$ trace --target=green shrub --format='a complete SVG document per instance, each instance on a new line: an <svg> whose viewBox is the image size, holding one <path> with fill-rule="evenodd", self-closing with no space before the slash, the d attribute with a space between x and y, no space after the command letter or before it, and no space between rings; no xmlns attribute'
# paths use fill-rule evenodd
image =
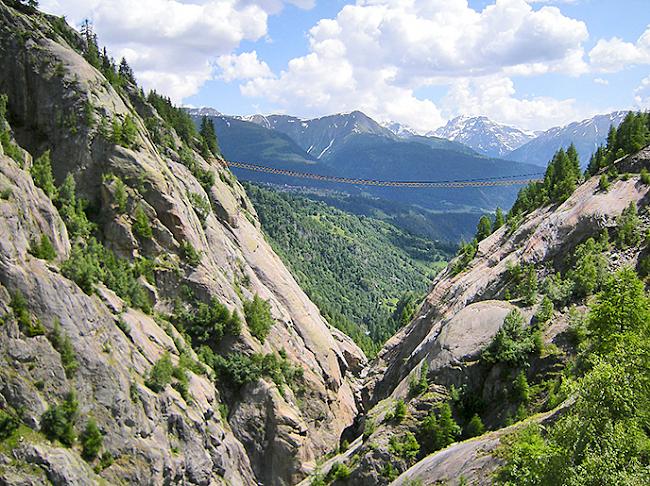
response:
<svg viewBox="0 0 650 486"><path fill-rule="evenodd" d="M406 416L407 410L404 400L400 399L396 401L392 415L392 419L397 423L401 423Z"/></svg>
<svg viewBox="0 0 650 486"><path fill-rule="evenodd" d="M113 187L113 196L116 209L118 214L124 214L127 210L128 197L126 184L117 176L111 174L104 177L106 181L112 183Z"/></svg>
<svg viewBox="0 0 650 486"><path fill-rule="evenodd" d="M439 408L438 413L432 408L429 413L418 425L418 439L424 453L429 454L445 447L457 440L460 435L461 429L453 418L451 408L448 403L443 403Z"/></svg>
<svg viewBox="0 0 650 486"><path fill-rule="evenodd" d="M71 341L67 334L62 335L59 321L56 318L51 332L48 337L52 345L60 354L62 365L68 378L71 378L77 370L79 365L77 361Z"/></svg>
<svg viewBox="0 0 650 486"><path fill-rule="evenodd" d="M349 478L351 474L351 471L347 465L343 463L335 462L331 467L326 477L326 481L332 482L335 481L343 481Z"/></svg>
<svg viewBox="0 0 650 486"><path fill-rule="evenodd" d="M86 244L80 242L74 245L69 258L61 267L63 275L74 281L88 294L92 293L96 284L102 282L111 289L129 305L141 309L147 313L151 311L151 302L142 286L137 280L143 270L142 265L134 265L124 259L118 258L112 251L107 249L94 238L90 238Z"/></svg>
<svg viewBox="0 0 650 486"><path fill-rule="evenodd" d="M226 334L233 335L238 335L241 331L241 322L239 316L236 311L230 312L226 306L214 299L208 304L201 302L196 303L190 310L179 304L176 308L174 314L171 318L181 332L185 332L191 337L193 345L197 348L201 346L206 345L214 350Z"/></svg>
<svg viewBox="0 0 650 486"><path fill-rule="evenodd" d="M173 377L177 380L172 385L179 393L184 400L188 403L191 403L191 397L189 391L189 377L185 369L181 366L178 366L173 369Z"/></svg>
<svg viewBox="0 0 650 486"><path fill-rule="evenodd" d="M539 307L535 316L536 321L543 323L548 322L552 318L554 310L553 302L549 297L545 295Z"/></svg>
<svg viewBox="0 0 650 486"><path fill-rule="evenodd" d="M603 174L600 176L599 183L599 189L604 192L607 192L610 186L610 182L607 174Z"/></svg>
<svg viewBox="0 0 650 486"><path fill-rule="evenodd" d="M650 254L644 256L639 258L637 269L638 274L642 277L646 277L650 275Z"/></svg>
<svg viewBox="0 0 650 486"><path fill-rule="evenodd" d="M647 328L650 321L650 301L646 295L644 285L633 270L629 268L623 268L610 277L606 283L596 302L591 306L587 327L589 331L594 352L598 354L606 354L611 352L616 346L624 334L628 332L637 332Z"/></svg>
<svg viewBox="0 0 650 486"><path fill-rule="evenodd" d="M506 317L503 324L488 347L482 352L482 359L489 364L504 363L515 366L520 366L526 363L529 355L538 350L539 345L535 336L538 332L529 327L524 328L524 319L521 313L517 309L513 309Z"/></svg>
<svg viewBox="0 0 650 486"><path fill-rule="evenodd" d="M27 305L27 301L21 292L17 291L13 296L10 303L13 313L22 332L29 337L34 337L45 334L45 329L39 319L34 317L29 311Z"/></svg>
<svg viewBox="0 0 650 486"><path fill-rule="evenodd" d="M188 193L188 198L202 226L205 227L208 216L211 214L212 210L211 206L209 202L205 197L198 193Z"/></svg>
<svg viewBox="0 0 650 486"><path fill-rule="evenodd" d="M569 278L563 279L560 273L555 273L548 276L544 281L544 292L549 299L560 307L567 304L570 300L574 292L575 283Z"/></svg>
<svg viewBox="0 0 650 486"><path fill-rule="evenodd" d="M642 168L640 172L640 180L643 184L648 185L650 185L650 173L646 168Z"/></svg>
<svg viewBox="0 0 650 486"><path fill-rule="evenodd" d="M520 371L515 380L513 384L513 398L517 401L528 403L530 396L530 388L524 371Z"/></svg>
<svg viewBox="0 0 650 486"><path fill-rule="evenodd" d="M456 275L462 272L469 264L474 258L478 250L478 241L475 239L468 243L461 243L460 247L458 251L458 256L451 266L450 271L452 275Z"/></svg>
<svg viewBox="0 0 650 486"><path fill-rule="evenodd" d="M478 224L475 238L479 242L491 235L492 231L492 225L491 221L489 217L484 214L480 219Z"/></svg>
<svg viewBox="0 0 650 486"><path fill-rule="evenodd" d="M269 332L274 323L271 313L271 308L269 302L262 299L256 294L252 301L245 301L243 305L246 321L251 334L256 337L263 344Z"/></svg>
<svg viewBox="0 0 650 486"><path fill-rule="evenodd" d="M416 438L412 432L409 431L400 437L392 436L389 441L389 451L404 460L409 464L412 464L415 460L420 450L420 446Z"/></svg>
<svg viewBox="0 0 650 486"><path fill-rule="evenodd" d="M150 370L145 380L145 385L155 392L160 392L168 385L171 383L174 371L174 367L168 352L165 352L161 358L156 362Z"/></svg>
<svg viewBox="0 0 650 486"><path fill-rule="evenodd" d="M589 238L586 242L577 246L573 253L574 265L566 276L574 282L574 294L580 297L585 297L591 295L603 285L607 271L607 259L602 252L607 249L603 242L596 242L593 238Z"/></svg>
<svg viewBox="0 0 650 486"><path fill-rule="evenodd" d="M428 389L428 364L426 360L423 363L418 375L413 375L409 382L409 394L413 396L417 396L421 394Z"/></svg>
<svg viewBox="0 0 650 486"><path fill-rule="evenodd" d="M531 265L508 265L507 270L508 270L509 282L508 286L511 290L512 297L522 299L523 303L527 305L533 305L537 298L538 286L537 277L534 265L530 264Z"/></svg>
<svg viewBox="0 0 650 486"><path fill-rule="evenodd" d="M72 239L79 238L85 239L89 237L95 227L88 219L85 213L85 209L87 205L86 201L76 197L76 184L72 175L68 174L60 187L57 202L59 212L65 224L69 234Z"/></svg>
<svg viewBox="0 0 650 486"><path fill-rule="evenodd" d="M50 406L44 413L41 418L41 430L48 439L53 441L57 440L67 447L71 447L76 439L74 428L78 413L78 404L74 392L69 392L66 396L64 402L59 405Z"/></svg>
<svg viewBox="0 0 650 486"><path fill-rule="evenodd" d="M470 438L480 436L485 433L485 427L479 415L475 414L468 423L465 427L464 433L465 437Z"/></svg>
<svg viewBox="0 0 650 486"><path fill-rule="evenodd" d="M41 155L41 156L34 160L32 167L29 170L35 185L43 190L50 199L55 200L58 194L58 192L52 172L50 155L50 151L48 150Z"/></svg>
<svg viewBox="0 0 650 486"><path fill-rule="evenodd" d="M12 414L7 411L0 409L0 441L5 440L12 436L15 431L19 428L20 424L20 420Z"/></svg>
<svg viewBox="0 0 650 486"><path fill-rule="evenodd" d="M82 457L88 461L94 460L98 455L103 443L103 436L93 418L89 419L85 428L80 437L82 448Z"/></svg>
<svg viewBox="0 0 650 486"><path fill-rule="evenodd" d="M195 267L199 265L201 261L201 254L194 247L189 241L183 241L180 246L181 256L190 266Z"/></svg>
<svg viewBox="0 0 650 486"><path fill-rule="evenodd" d="M48 235L42 234L39 240L31 240L30 245L29 252L35 257L41 259L51 261L55 259L57 255L56 251Z"/></svg>
<svg viewBox="0 0 650 486"><path fill-rule="evenodd" d="M201 353L204 361L213 368L225 383L236 389L240 388L245 384L258 381L261 377L268 377L279 386L286 384L296 391L301 389L299 383L304 375L301 367L293 365L289 360L282 356L278 357L274 354L261 354L257 353L250 355L239 353L232 353L224 357L213 353L203 348Z"/></svg>
<svg viewBox="0 0 650 486"><path fill-rule="evenodd" d="M149 219L147 215L142 206L143 205L138 205L135 210L134 216L134 220L132 224L133 231L139 238L146 239L151 239L153 236L153 234Z"/></svg>
<svg viewBox="0 0 650 486"><path fill-rule="evenodd" d="M638 216L636 204L634 202L630 202L629 206L625 209L617 219L617 238L616 240L619 247L625 248L637 245L641 242L640 224L641 224L640 220Z"/></svg>

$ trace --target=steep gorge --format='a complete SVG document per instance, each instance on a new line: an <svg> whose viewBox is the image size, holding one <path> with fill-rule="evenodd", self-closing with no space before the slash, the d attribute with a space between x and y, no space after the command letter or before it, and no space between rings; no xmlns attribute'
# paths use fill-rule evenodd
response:
<svg viewBox="0 0 650 486"><path fill-rule="evenodd" d="M588 302L582 297L558 306L545 321L540 316L542 299L511 295L516 267L537 283L571 269L574 250L592 238L600 240L605 229L617 237L620 214L631 204L640 210L638 229L647 232L649 187L638 172L650 168L649 149L615 162L620 176L605 191L597 175L586 180L564 203L532 210L518 225L504 226L479 243L477 253L459 270L453 265L438 275L414 319L389 340L372 364L349 338L328 325L264 238L254 209L242 187L216 156L174 129L132 82L116 82L85 59L86 42L60 20L10 2L0 0L0 93L8 94L8 110L0 110L0 417L0 482L8 484L215 484L252 485L323 484L323 474L337 484L486 484L502 461L495 450L526 412L542 412L528 421L551 422L571 403L563 397L551 400L559 374L577 350L569 337L573 312L583 315ZM429 413L446 402L464 402L453 414L467 430L471 414L480 415L487 429L499 429L430 454L416 451L411 441ZM515 309L522 319L521 333L535 348L524 365L486 360L484 354ZM603 244L607 270L639 266L649 251L644 240L622 251ZM513 387L522 375L537 390L523 415ZM258 300L268 301L272 325L264 330L249 308ZM86 438L95 421L103 438L96 458L89 455ZM51 441L53 415L64 430ZM44 170L50 163L54 180L49 186Z"/></svg>

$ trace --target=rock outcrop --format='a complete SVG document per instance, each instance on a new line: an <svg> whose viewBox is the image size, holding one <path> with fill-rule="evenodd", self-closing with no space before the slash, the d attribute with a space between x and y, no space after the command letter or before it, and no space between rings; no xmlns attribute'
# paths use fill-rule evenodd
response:
<svg viewBox="0 0 650 486"><path fill-rule="evenodd" d="M7 198L0 200L0 308L5 316L0 332L0 405L12 408L31 429L39 431L44 411L74 389L79 403L79 431L92 416L103 434L105 461L93 471L79 456L78 448L66 449L50 443L39 433L27 433L13 455L1 454L0 480L19 485L38 472L54 483L85 484L102 481L142 484L294 484L308 473L304 465L338 446L339 436L357 415L357 375L366 362L363 354L350 339L332 330L264 239L254 211L241 186L217 158L205 158L192 149L190 157L201 170L214 174L214 185L201 184L179 154L183 144L171 128L167 147L155 142L148 123L165 124L133 85L116 88L82 56L84 41L61 20L6 2L0 2L0 92L9 95L8 114L16 144L26 149L23 164L0 154L0 189ZM183 353L199 359L165 317L185 288L204 303L214 299L244 316L243 303L256 295L269 302L274 324L264 342L253 336L245 323L240 334L223 340L219 353L278 354L303 372L297 392L266 377L224 394L211 372L203 375L189 372L189 399L170 386L156 393L143 383L153 364L168 351L175 365ZM57 186L70 174L75 178L78 196L88 200L99 241L123 259L134 262L143 256L154 263L152 282L141 281L153 305L154 317L134 308L100 283L90 295L60 272L74 245L54 204L32 181L29 172L32 160L49 150ZM31 319L43 326L44 335L27 336L11 309L12 296L23 294ZM78 364L76 372L67 377L59 353L48 337L56 328L69 339ZM135 141L124 148L105 134L113 122L124 123L127 117L135 124ZM50 262L31 256L29 247L45 234L56 249L57 258ZM125 182L128 199L126 212L115 209L113 176ZM136 211L144 211L151 227L152 238L141 239L133 228ZM201 257L198 265L188 265L181 256L184 244L190 244ZM201 215L191 194L210 202L207 214Z"/></svg>

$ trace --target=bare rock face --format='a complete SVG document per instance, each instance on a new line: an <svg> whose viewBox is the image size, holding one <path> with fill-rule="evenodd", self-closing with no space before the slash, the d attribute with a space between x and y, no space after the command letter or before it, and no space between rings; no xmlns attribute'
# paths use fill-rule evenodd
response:
<svg viewBox="0 0 650 486"><path fill-rule="evenodd" d="M357 375L366 364L365 356L350 339L332 330L264 239L253 208L241 186L216 158L208 160L191 151L198 168L214 174L215 183L207 192L173 149L156 146L141 116L161 121L153 108L128 85L118 93L105 78L80 55L81 39L53 18L16 9L0 2L0 92L7 93L15 141L36 156L50 149L55 180L59 185L68 173L74 176L79 194L91 203L102 242L120 257L132 260L144 255L155 261L155 287L143 281L158 313L168 313L183 286L189 288L203 303L215 299L243 316L243 302L257 295L270 303L274 324L264 343L253 337L244 323L241 335L225 343L223 352L279 354L304 371L299 393L264 379L248 385L228 398L230 425L219 418L224 400L210 376L190 374L190 402L169 386L157 394L143 383L152 365L167 351L175 364L181 352L191 352L168 322L133 309L101 284L90 296L60 273L60 264L68 258L71 247L66 228L49 198L34 185L26 168L0 154L0 189L9 188L13 195L0 203L0 305L8 316L6 325L0 327L0 400L23 411L24 423L38 431L41 416L48 406L60 402L67 391L75 389L80 406L80 428L93 416L104 435L104 448L115 460L98 473L106 481L139 484L183 483L192 484L296 484L306 473L303 464L337 447L340 434L357 416ZM70 339L79 366L74 376L66 376L59 353L45 336L27 337L11 316L8 303L18 290L26 297L30 314L51 334L55 321ZM102 132L114 120L123 121L128 115L136 125L136 142L129 148L114 145ZM46 466L51 449L43 437L35 434L42 442L19 460L34 465L52 481L59 478L56 465ZM50 264L28 254L30 243L47 234L58 255ZM153 237L145 242L132 229L135 208L143 210L150 222ZM125 182L128 201L125 213L116 211L112 176ZM190 243L202 258L194 268L182 261L180 243ZM189 194L208 200L211 209L201 217ZM69 478L85 474L70 462ZM180 139L171 131L174 142L180 146ZM76 454L71 448L62 457Z"/></svg>
<svg viewBox="0 0 650 486"><path fill-rule="evenodd" d="M512 265L548 262L563 258L578 244L590 236L596 235L604 228L615 226L615 219L631 202L642 203L648 199L648 187L639 183L638 178L615 181L607 192L598 190L598 177L593 177L579 187L570 198L558 207L548 207L534 211L512 235L508 236L506 227L501 228L480 243L478 253L467 269L454 277L447 270L437 277L418 314L411 323L390 339L370 367L364 391L364 400L371 406L397 390L406 390L404 382L425 358L431 364L430 373L434 376L439 366L445 366L448 361L440 362L441 354L451 359L453 355L444 348L451 341L460 353L490 341L498 329L495 325L500 314L496 308L481 313L482 306L502 306L503 303L485 303L491 299L502 297L508 266ZM641 153L634 157L634 168L638 171L649 159ZM470 329L466 317L475 322L474 330L480 330L478 336Z"/></svg>

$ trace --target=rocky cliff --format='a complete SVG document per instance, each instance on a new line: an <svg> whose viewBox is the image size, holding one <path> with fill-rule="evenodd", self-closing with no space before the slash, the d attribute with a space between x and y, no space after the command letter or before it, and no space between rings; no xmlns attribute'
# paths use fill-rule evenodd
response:
<svg viewBox="0 0 650 486"><path fill-rule="evenodd" d="M578 352L576 344L592 291L566 290L588 272L595 280L622 267L641 268L648 255L646 235L650 229L650 187L640 172L650 167L650 147L616 162L616 172L623 174L604 190L599 175L586 179L564 203L534 210L518 224L505 225L480 242L475 256L462 268L455 260L437 278L413 321L389 340L367 371L363 389L364 413L360 416L348 450L322 464L319 476L339 484L490 484L502 460L499 451L501 440L528 423L553 423L571 403L571 396L561 391L565 369ZM513 312L521 316L521 328L509 351L526 342L531 345L516 359L509 355L491 359L486 353ZM629 213L630 204L639 211L633 222L638 239L634 244L618 245L625 232L622 213ZM448 416L448 439L432 444L442 429L445 404L452 404L453 417L463 428L457 428ZM533 290L527 296L514 294L524 288ZM494 431L481 436L483 428Z"/></svg>
<svg viewBox="0 0 650 486"><path fill-rule="evenodd" d="M8 2L0 2L0 92L8 96L7 122L0 120L10 154L0 152L0 316L0 406L21 423L14 448L0 448L0 482L11 484L87 484L96 483L167 484L293 484L308 473L314 460L338 446L339 436L357 415L356 377L366 362L362 352L346 337L330 328L264 239L253 208L239 184L217 158L188 147L131 82L116 86L84 58L85 41L63 21ZM171 314L192 315L219 304L243 317L240 331L204 340L221 372L201 364L190 328L181 329ZM104 437L98 459L84 461L79 440L67 445L45 439L43 419L47 411L65 406L70 392L76 393L76 413L69 415L75 435L81 436L92 419ZM266 337L252 331L245 307L257 297L268 302L273 323ZM33 183L47 150L56 187L64 184L58 198ZM93 228L89 237L71 229L72 215L83 206ZM99 274L84 274L88 248L100 248ZM127 290L120 279L107 277L109 264L137 277ZM152 386L156 374L170 358L175 376ZM237 362L257 366L258 373L235 380ZM38 242L49 242L55 252L46 259L36 249ZM147 304L135 305L136 297L144 292ZM120 128L130 131L128 137L115 135Z"/></svg>

